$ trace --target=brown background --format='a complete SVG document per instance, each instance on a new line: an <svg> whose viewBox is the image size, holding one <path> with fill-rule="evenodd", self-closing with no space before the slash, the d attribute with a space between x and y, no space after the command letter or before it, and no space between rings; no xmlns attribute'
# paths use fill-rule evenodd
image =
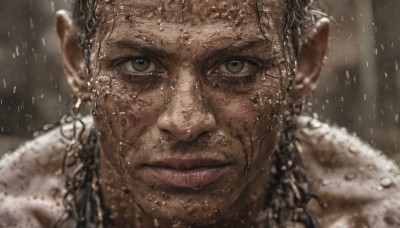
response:
<svg viewBox="0 0 400 228"><path fill-rule="evenodd" d="M400 162L400 73L399 69L400 59L400 0L324 0L324 7L329 15L334 16L335 22L332 26L330 50L317 92L307 108L307 112L316 115L330 123L345 127ZM0 154L11 150L22 141L30 138L47 123L57 122L66 111L66 103L71 97L65 82L61 65L57 38L53 27L55 12L60 8L70 8L65 0L1 0L0 5Z"/></svg>

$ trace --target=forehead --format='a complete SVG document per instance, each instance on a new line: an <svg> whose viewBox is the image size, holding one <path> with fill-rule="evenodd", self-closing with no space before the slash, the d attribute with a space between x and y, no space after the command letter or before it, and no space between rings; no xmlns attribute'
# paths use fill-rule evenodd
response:
<svg viewBox="0 0 400 228"><path fill-rule="evenodd" d="M101 0L97 10L98 16L109 19L120 15L124 15L131 20L140 19L156 20L160 23L188 23L192 26L204 24L211 24L224 22L226 26L239 26L250 21L255 21L258 13L261 18L266 16L270 21L266 23L273 23L273 20L284 20L284 13L286 6L283 0L193 0L116 0L111 4Z"/></svg>
<svg viewBox="0 0 400 228"><path fill-rule="evenodd" d="M283 0L224 0L190 0L115 0L111 5L101 1L96 12L103 19L97 34L98 47L106 47L121 41L125 41L150 45L164 50L171 53L180 52L189 54L195 51L196 55L232 45L240 41L266 40L273 45L268 48L272 51L276 50L280 53L286 20L284 2ZM108 45L100 45L104 42ZM259 22L263 25L261 29Z"/></svg>

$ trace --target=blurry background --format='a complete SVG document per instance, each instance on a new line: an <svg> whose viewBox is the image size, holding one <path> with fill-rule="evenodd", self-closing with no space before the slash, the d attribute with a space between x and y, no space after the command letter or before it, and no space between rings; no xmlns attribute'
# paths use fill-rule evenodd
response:
<svg viewBox="0 0 400 228"><path fill-rule="evenodd" d="M327 13L335 18L335 22L332 26L330 51L323 71L318 89L307 112L318 113L318 117L330 123L345 127L398 161L400 161L400 125L399 121L400 107L400 73L399 69L400 59L400 0L324 0L323 5ZM35 132L42 129L44 124L57 122L66 111L66 103L71 97L64 78L59 52L58 41L54 28L55 13L58 9L70 8L65 0L1 0L0 5L0 155L15 148L21 142L32 137Z"/></svg>

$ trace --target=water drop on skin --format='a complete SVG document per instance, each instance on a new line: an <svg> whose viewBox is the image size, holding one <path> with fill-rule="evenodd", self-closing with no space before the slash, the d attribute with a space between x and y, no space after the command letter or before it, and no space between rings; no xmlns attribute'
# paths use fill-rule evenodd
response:
<svg viewBox="0 0 400 228"><path fill-rule="evenodd" d="M154 219L153 223L154 221L154 227L160 227L160 225L158 219Z"/></svg>
<svg viewBox="0 0 400 228"><path fill-rule="evenodd" d="M349 181L354 179L358 176L357 175L356 173L350 173L345 175L345 180Z"/></svg>
<svg viewBox="0 0 400 228"><path fill-rule="evenodd" d="M390 178L383 178L382 180L381 178L380 185L385 188L390 188L392 186L393 182Z"/></svg>

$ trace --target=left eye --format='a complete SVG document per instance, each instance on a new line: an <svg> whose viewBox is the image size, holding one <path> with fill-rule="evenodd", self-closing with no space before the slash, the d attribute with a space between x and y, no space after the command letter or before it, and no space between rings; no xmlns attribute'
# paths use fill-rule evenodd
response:
<svg viewBox="0 0 400 228"><path fill-rule="evenodd" d="M150 73L156 71L156 65L154 62L147 58L141 57L137 58L135 58L131 59L123 64L126 70L132 73Z"/></svg>
<svg viewBox="0 0 400 228"><path fill-rule="evenodd" d="M236 59L232 59L222 63L218 68L218 71L225 74L237 76L247 76L255 72L257 68L254 64L246 60Z"/></svg>

